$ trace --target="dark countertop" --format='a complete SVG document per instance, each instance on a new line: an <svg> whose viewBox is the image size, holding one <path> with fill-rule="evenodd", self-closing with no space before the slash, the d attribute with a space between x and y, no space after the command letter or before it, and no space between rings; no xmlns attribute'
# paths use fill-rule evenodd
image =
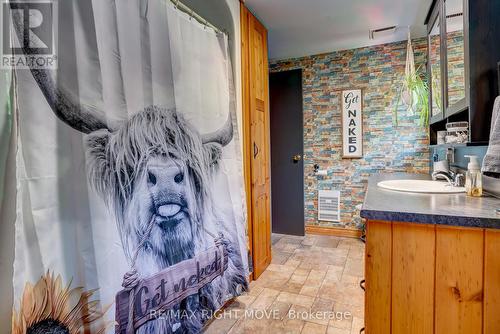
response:
<svg viewBox="0 0 500 334"><path fill-rule="evenodd" d="M370 177L367 190L361 212L361 217L372 220L394 221L469 227L500 229L500 214L495 213L500 207L500 199L484 196L479 198L469 197L464 194L428 194L401 192L378 188L377 183L384 180L401 179L430 179L430 175L420 174L413 174L398 173L394 174L378 174Z"/></svg>

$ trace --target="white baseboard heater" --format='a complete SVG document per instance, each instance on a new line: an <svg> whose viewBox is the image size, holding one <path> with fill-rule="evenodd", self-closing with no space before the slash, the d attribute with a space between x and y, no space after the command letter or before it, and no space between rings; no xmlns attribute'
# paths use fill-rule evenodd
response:
<svg viewBox="0 0 500 334"><path fill-rule="evenodd" d="M340 191L334 190L318 190L318 220L321 221L340 222Z"/></svg>

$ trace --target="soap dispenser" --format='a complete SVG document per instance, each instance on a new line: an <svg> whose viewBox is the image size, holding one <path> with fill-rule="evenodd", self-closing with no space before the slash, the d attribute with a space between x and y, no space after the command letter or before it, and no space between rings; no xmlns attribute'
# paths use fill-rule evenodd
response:
<svg viewBox="0 0 500 334"><path fill-rule="evenodd" d="M477 156L473 155L466 155L465 157L470 159L470 162L468 164L468 169L466 175L466 181L465 185L467 196L478 197L482 196L482 176Z"/></svg>

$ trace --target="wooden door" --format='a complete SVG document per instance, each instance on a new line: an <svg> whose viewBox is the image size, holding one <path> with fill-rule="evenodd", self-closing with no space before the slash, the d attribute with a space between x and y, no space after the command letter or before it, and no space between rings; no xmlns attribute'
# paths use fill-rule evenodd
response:
<svg viewBox="0 0 500 334"><path fill-rule="evenodd" d="M270 183L270 151L269 128L268 60L267 55L267 32L264 26L242 5L241 9L242 53L242 66L244 127L245 165L245 170L247 181L247 189L249 220L249 237L251 241L251 250L253 261L253 278L256 279L266 268L271 260Z"/></svg>
<svg viewBox="0 0 500 334"><path fill-rule="evenodd" d="M250 133L252 146L251 183L252 189L253 233L254 278L258 277L264 271L271 261L270 190L270 163L269 116L268 70L267 49L267 31L253 15L249 15L249 27L250 65L249 69L250 85Z"/></svg>

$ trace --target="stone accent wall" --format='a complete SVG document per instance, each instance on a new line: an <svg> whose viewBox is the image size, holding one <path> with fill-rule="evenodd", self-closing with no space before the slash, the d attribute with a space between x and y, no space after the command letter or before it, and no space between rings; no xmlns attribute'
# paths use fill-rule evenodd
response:
<svg viewBox="0 0 500 334"><path fill-rule="evenodd" d="M447 66L448 82L448 101L449 105L452 105L458 101L465 97L465 77L464 54L464 40L463 30L447 33L447 58L448 62Z"/></svg>
<svg viewBox="0 0 500 334"><path fill-rule="evenodd" d="M398 107L397 122L395 109L398 99L400 84L404 74L406 54L406 42L399 42L350 50L340 51L294 59L274 60L270 61L270 71L281 71L302 68L303 72L304 149L305 219L306 225L333 227L360 228L359 205L363 203L368 177L373 174L384 172L396 172L429 173L429 148L428 129L420 127L419 116L410 112L403 106ZM363 151L364 155L362 159L342 159L341 118L341 90L350 88L363 89ZM337 223L317 221L317 194L319 189L341 190L341 221ZM419 39L414 42L416 66L425 69L426 49L426 39ZM328 176L315 176L313 168L315 163L319 164L321 169L328 170Z"/></svg>

